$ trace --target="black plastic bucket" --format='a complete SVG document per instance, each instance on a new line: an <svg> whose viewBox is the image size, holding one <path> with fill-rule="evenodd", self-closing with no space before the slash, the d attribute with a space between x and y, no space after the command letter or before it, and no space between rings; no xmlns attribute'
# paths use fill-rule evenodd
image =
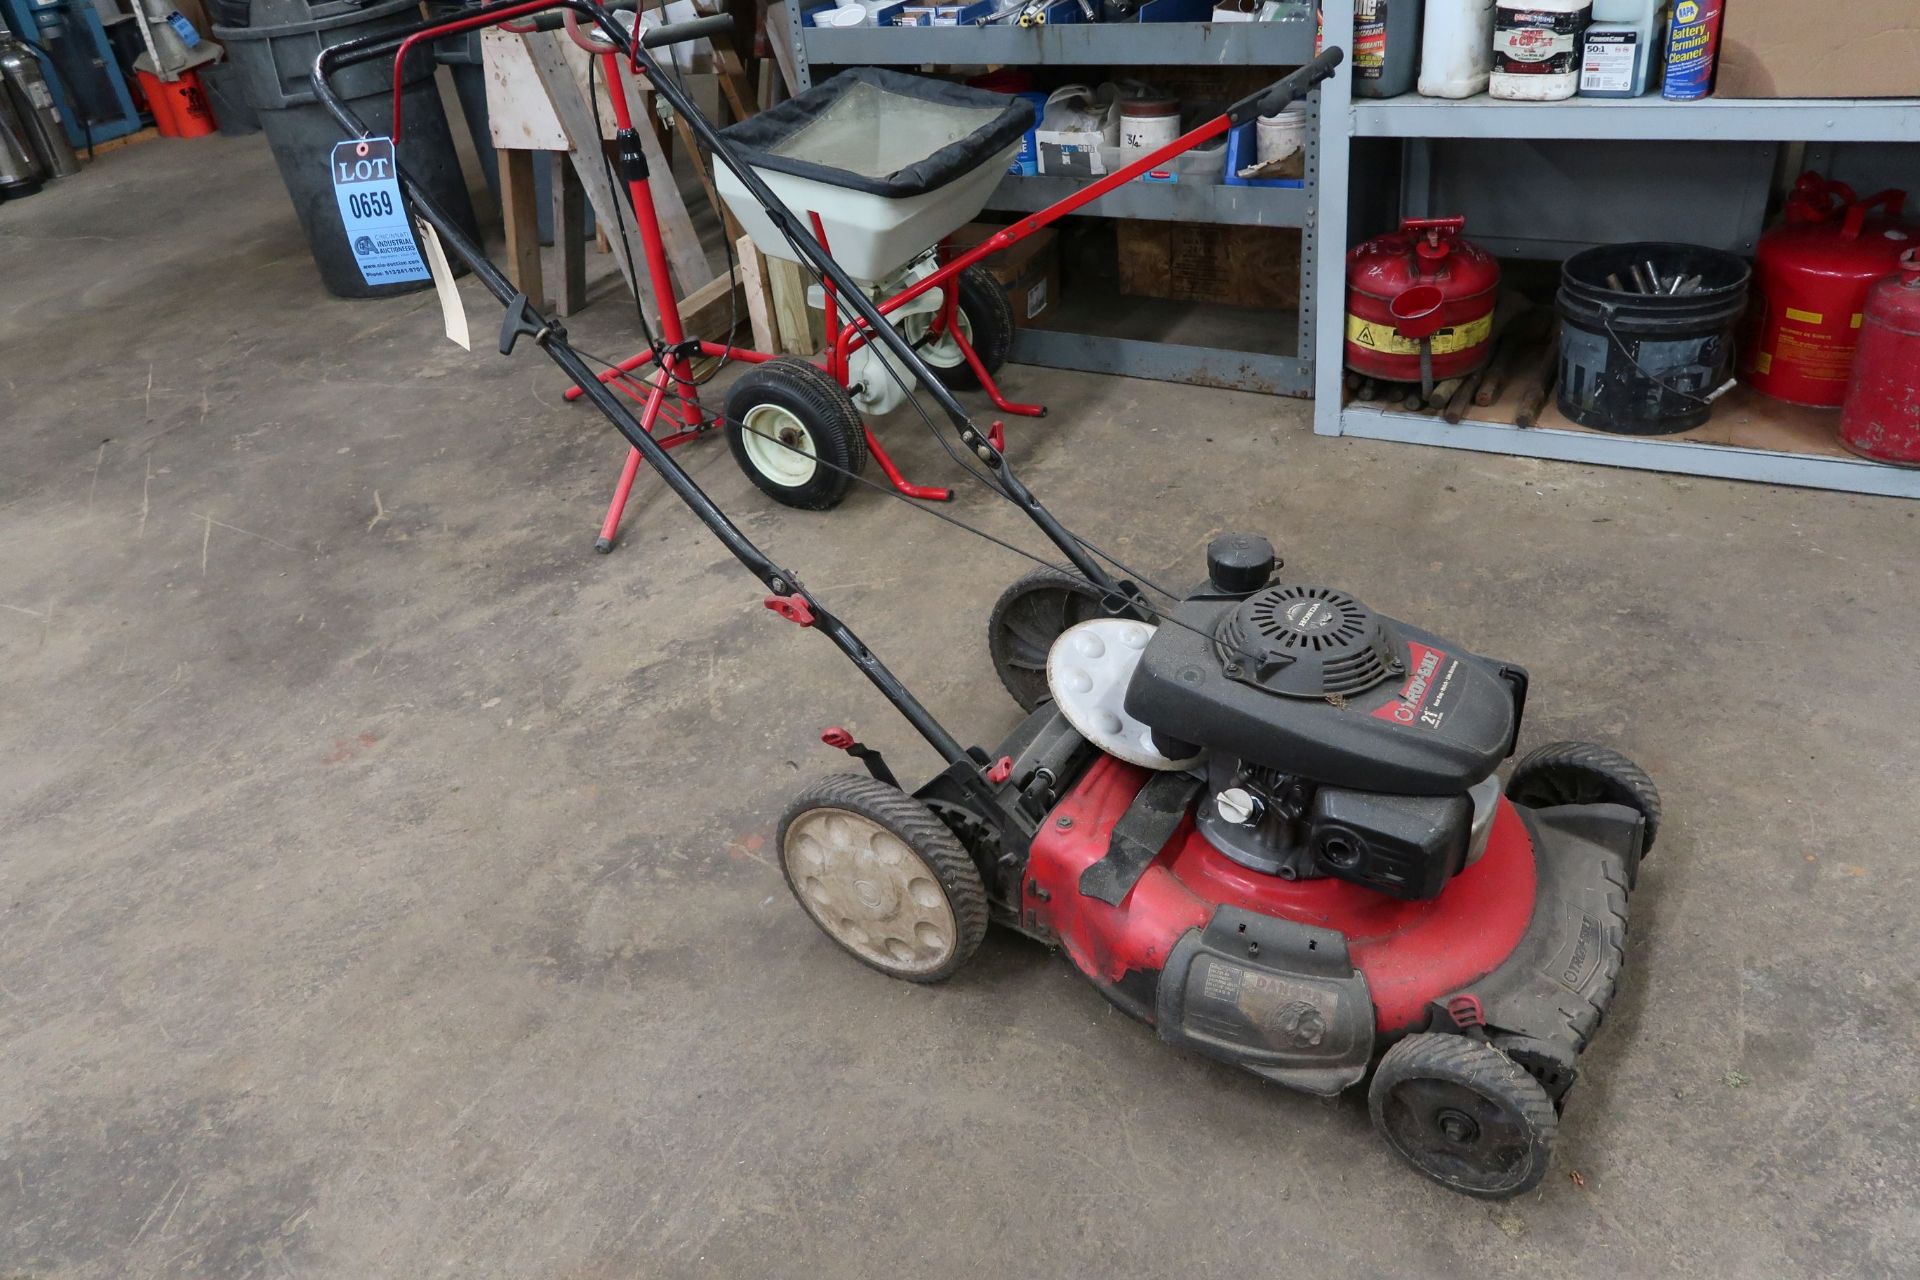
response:
<svg viewBox="0 0 1920 1280"><path fill-rule="evenodd" d="M1567 259L1557 300L1562 326L1558 403L1561 412L1578 425L1618 434L1663 435L1694 429L1710 420L1713 393L1732 376L1735 326L1746 304L1751 270L1739 256L1703 246L1669 243L1639 243L1599 247ZM1702 277L1697 292L1683 295L1650 294L1632 291L1634 267L1650 268L1660 276ZM1627 287L1614 288L1609 276Z"/></svg>
<svg viewBox="0 0 1920 1280"><path fill-rule="evenodd" d="M252 0L245 27L215 27L215 33L244 77L247 97L257 112L325 288L337 296L351 298L385 297L432 287L430 280L368 286L348 245L329 174L331 148L346 135L312 91L308 73L321 49L362 37L400 31L420 20L417 0L394 0L362 5L340 0ZM404 128L397 150L401 164L463 230L478 238L473 210L428 56L420 54L408 59L402 93ZM343 69L331 83L376 135L390 131L392 63L379 60Z"/></svg>

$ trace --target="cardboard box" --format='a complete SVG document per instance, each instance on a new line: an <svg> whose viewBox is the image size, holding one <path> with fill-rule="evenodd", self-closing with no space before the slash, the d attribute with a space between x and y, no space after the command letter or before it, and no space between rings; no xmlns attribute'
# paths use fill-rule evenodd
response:
<svg viewBox="0 0 1920 1280"><path fill-rule="evenodd" d="M1727 98L1920 97L1920 5L1913 0L1851 0L1827 13L1815 13L1829 6L1811 6L1804 0L1729 0L1723 20L1715 97Z"/></svg>
<svg viewBox="0 0 1920 1280"><path fill-rule="evenodd" d="M1060 271L1056 231L1044 228L1005 250L986 259L983 263L1002 285L1011 301L1016 328L1043 324L1057 308L1060 288ZM992 224L970 223L955 233L951 242L955 249L963 249L977 244L1002 228Z"/></svg>
<svg viewBox="0 0 1920 1280"><path fill-rule="evenodd" d="M1127 220L1116 222L1120 291L1124 294L1177 301L1210 302L1246 307L1287 309L1300 306L1301 233L1296 229L1201 225L1172 222Z"/></svg>

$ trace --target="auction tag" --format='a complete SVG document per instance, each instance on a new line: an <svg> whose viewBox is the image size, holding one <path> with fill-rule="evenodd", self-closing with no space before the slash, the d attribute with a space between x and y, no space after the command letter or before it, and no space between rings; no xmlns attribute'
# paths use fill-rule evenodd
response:
<svg viewBox="0 0 1920 1280"><path fill-rule="evenodd" d="M336 143L330 161L332 182L346 237L366 283L373 286L428 279L430 274L420 255L406 216L396 176L392 140L380 137Z"/></svg>
<svg viewBox="0 0 1920 1280"><path fill-rule="evenodd" d="M441 305L446 336L463 349L471 350L469 327L463 304L454 281L452 270L439 237L431 224L422 219L416 222L421 242L425 245L438 299Z"/></svg>

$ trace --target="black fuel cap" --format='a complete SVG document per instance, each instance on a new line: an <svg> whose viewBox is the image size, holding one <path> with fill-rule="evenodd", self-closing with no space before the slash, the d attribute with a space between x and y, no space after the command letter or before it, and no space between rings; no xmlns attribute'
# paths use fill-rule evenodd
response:
<svg viewBox="0 0 1920 1280"><path fill-rule="evenodd" d="M1215 538L1208 544L1207 557L1209 579L1214 589L1225 594L1246 595L1258 590L1267 584L1279 562L1272 544L1263 536L1240 533L1228 533Z"/></svg>

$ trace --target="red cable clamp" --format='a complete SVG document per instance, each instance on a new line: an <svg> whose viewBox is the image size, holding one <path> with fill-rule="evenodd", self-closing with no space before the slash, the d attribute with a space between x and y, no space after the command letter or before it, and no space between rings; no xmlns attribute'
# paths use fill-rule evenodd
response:
<svg viewBox="0 0 1920 1280"><path fill-rule="evenodd" d="M1006 782L1012 773L1012 761L1010 756L1003 756L989 767L986 773L986 777L989 782L996 785Z"/></svg>
<svg viewBox="0 0 1920 1280"><path fill-rule="evenodd" d="M798 593L785 596L773 595L766 598L763 603L766 608L775 612L785 619L802 627L812 627L817 619L805 598Z"/></svg>

